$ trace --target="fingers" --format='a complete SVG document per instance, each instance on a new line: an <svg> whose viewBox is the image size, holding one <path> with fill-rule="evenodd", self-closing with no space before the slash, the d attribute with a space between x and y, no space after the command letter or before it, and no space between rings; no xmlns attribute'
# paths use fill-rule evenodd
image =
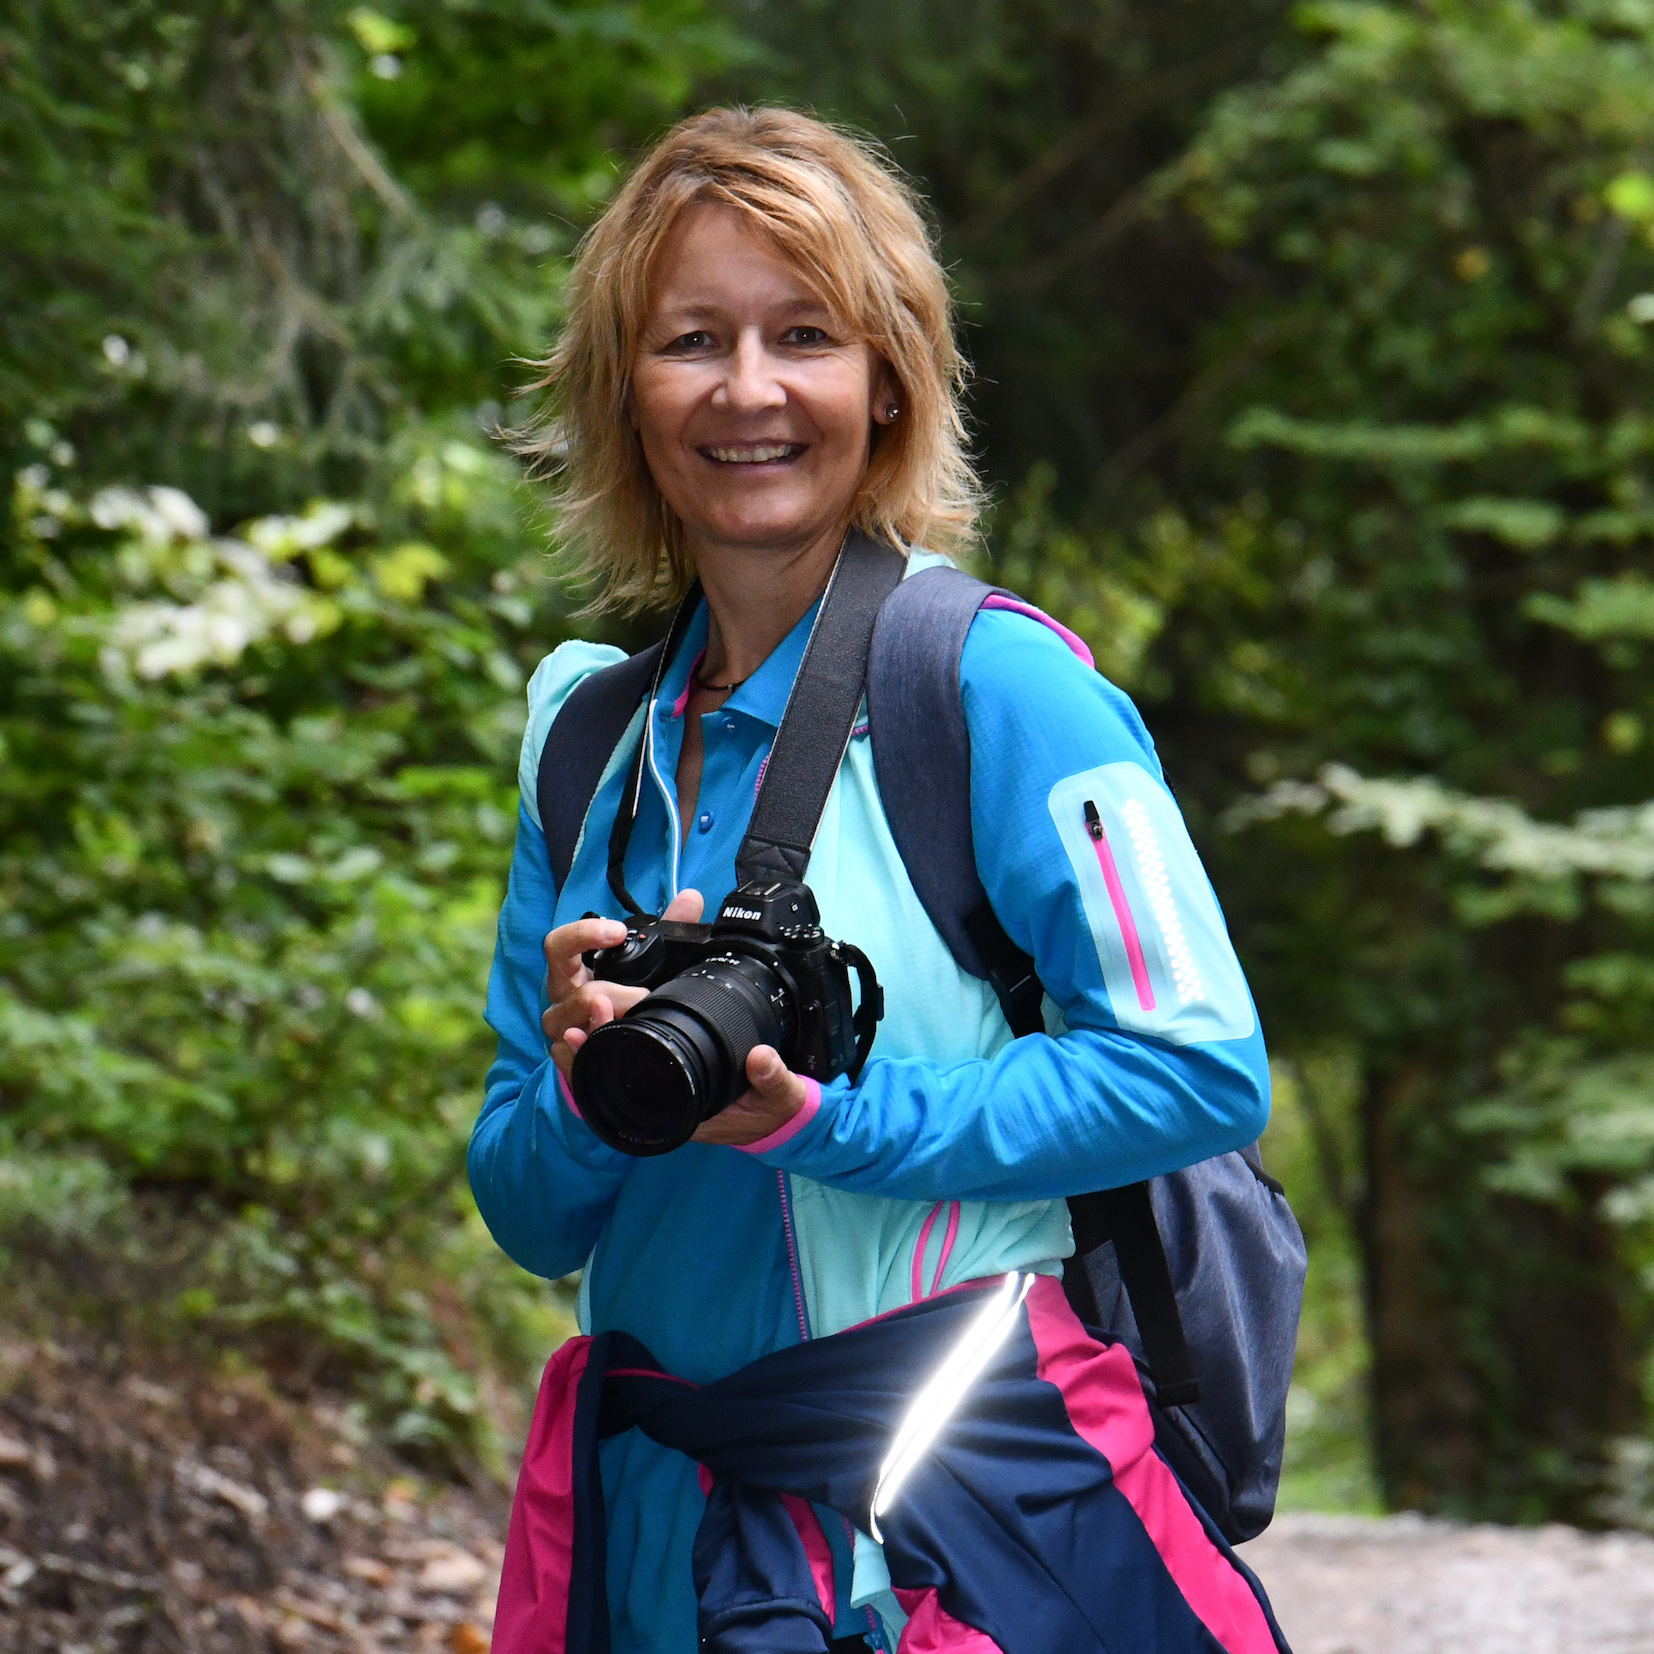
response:
<svg viewBox="0 0 1654 1654"><path fill-rule="evenodd" d="M581 959L581 954L596 948L616 946L626 937L626 926L619 921L598 918L580 920L555 928L546 935L543 946L548 968L547 979L547 999L555 1003L565 997L572 988L590 979L590 974Z"/></svg>
<svg viewBox="0 0 1654 1654"><path fill-rule="evenodd" d="M625 939L627 925L613 919L587 918L557 927L546 935L543 946L547 963L546 996L549 1003L540 1020L555 1065L567 1078L575 1055L591 1031L621 1016L648 996L645 989L594 979L581 956L592 949L616 946ZM704 909L704 899L697 890L682 890L667 907L662 917L679 922L697 922Z"/></svg>
<svg viewBox="0 0 1654 1654"><path fill-rule="evenodd" d="M575 987L547 1008L541 1019L543 1030L550 1041L558 1041L573 1027L589 1031L625 1013L647 996L647 990L609 982L590 980Z"/></svg>
<svg viewBox="0 0 1654 1654"><path fill-rule="evenodd" d="M804 1081L788 1069L773 1048L759 1045L749 1053L745 1070L751 1088L724 1110L701 1125L692 1138L694 1142L730 1146L744 1146L767 1138L789 1122L808 1099Z"/></svg>
<svg viewBox="0 0 1654 1654"><path fill-rule="evenodd" d="M766 1045L753 1047L747 1058L746 1073L752 1089L766 1102L791 1100L795 1089L800 1093L798 1101L802 1102L802 1082L788 1069L774 1049Z"/></svg>
<svg viewBox="0 0 1654 1654"><path fill-rule="evenodd" d="M566 1079L571 1079L574 1057L589 1036L588 1028L578 1025L570 1025L562 1031L561 1037L551 1039L549 1049L554 1064ZM592 1005L592 1027L613 1019L613 1012L606 999L599 998ZM547 1020L543 1016L542 1025Z"/></svg>
<svg viewBox="0 0 1654 1654"><path fill-rule="evenodd" d="M679 892L667 906L662 915L664 919L680 922L694 923L700 921L704 908L704 897L697 890L690 888Z"/></svg>
<svg viewBox="0 0 1654 1654"><path fill-rule="evenodd" d="M566 1080L572 1080L573 1059L588 1036L582 1028L569 1028L562 1039L552 1044L550 1050L554 1064Z"/></svg>

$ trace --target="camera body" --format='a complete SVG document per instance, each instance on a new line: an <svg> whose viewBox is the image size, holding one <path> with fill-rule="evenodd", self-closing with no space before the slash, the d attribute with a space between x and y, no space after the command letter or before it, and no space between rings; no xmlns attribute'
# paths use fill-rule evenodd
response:
<svg viewBox="0 0 1654 1654"><path fill-rule="evenodd" d="M583 959L598 979L653 990L722 954L747 956L767 963L790 991L792 1032L787 1049L777 1048L790 1069L822 1082L848 1069L854 1052L849 971L820 927L819 912L812 892L803 884L753 882L730 893L713 924L693 924L648 917L630 920L626 939L615 947L588 952Z"/></svg>
<svg viewBox="0 0 1654 1654"><path fill-rule="evenodd" d="M860 1070L882 1011L882 995L869 962L859 950L825 937L812 891L799 882L762 880L746 882L727 897L712 924L691 924L651 917L632 918L624 942L582 956L596 978L651 991L630 1013L592 1031L575 1058L572 1089L584 1119L609 1146L638 1156L670 1152L748 1088L744 1063L754 1045L771 1044L791 1070L821 1082ZM851 971L860 979L861 1007L853 1005Z"/></svg>

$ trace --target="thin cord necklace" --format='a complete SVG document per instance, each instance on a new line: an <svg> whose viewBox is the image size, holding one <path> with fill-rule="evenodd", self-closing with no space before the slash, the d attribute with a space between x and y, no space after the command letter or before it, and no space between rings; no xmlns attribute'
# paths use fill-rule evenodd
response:
<svg viewBox="0 0 1654 1654"><path fill-rule="evenodd" d="M695 684L704 691L719 693L733 692L742 686L748 679L744 678L723 684L709 683L697 671L695 675Z"/></svg>

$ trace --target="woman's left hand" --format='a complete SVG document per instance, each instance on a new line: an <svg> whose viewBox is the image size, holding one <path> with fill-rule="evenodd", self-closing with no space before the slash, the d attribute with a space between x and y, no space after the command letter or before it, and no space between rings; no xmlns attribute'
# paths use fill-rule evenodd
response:
<svg viewBox="0 0 1654 1654"><path fill-rule="evenodd" d="M763 1045L754 1047L747 1058L746 1072L750 1088L722 1111L702 1124L691 1138L693 1142L743 1147L766 1137L788 1123L804 1105L807 1098L806 1082L787 1068L773 1048Z"/></svg>

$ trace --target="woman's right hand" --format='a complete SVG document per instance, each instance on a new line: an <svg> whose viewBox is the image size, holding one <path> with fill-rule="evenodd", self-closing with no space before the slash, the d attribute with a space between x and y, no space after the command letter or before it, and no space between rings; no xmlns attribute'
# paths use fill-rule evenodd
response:
<svg viewBox="0 0 1654 1654"><path fill-rule="evenodd" d="M623 921L590 917L560 926L545 935L544 950L547 963L546 994L549 1003L540 1020L554 1063L566 1080L570 1077L575 1054L593 1029L624 1014L647 996L648 990L596 979L581 957L584 952L620 944L627 932ZM699 892L691 889L680 892L664 910L665 919L692 923L699 921L705 904Z"/></svg>

